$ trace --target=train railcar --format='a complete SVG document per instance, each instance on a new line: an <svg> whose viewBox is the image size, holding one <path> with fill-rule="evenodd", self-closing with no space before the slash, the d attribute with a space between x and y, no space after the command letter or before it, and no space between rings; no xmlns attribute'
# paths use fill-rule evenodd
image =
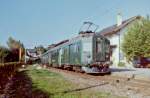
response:
<svg viewBox="0 0 150 98"><path fill-rule="evenodd" d="M49 50L40 57L43 64L47 64L49 66L63 68L76 71L83 71L87 73L108 73L110 72L109 68L110 54L110 42L104 37L102 35L91 32L85 32L82 34L78 34L80 35L67 41L61 44L57 45L53 48Z"/></svg>

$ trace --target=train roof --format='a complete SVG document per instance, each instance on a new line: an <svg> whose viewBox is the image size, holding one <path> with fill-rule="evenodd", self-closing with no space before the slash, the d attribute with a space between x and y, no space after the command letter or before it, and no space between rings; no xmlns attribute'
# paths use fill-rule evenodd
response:
<svg viewBox="0 0 150 98"><path fill-rule="evenodd" d="M47 51L43 54L40 56L43 56L48 53L52 51L60 48L61 47L69 44L77 41L82 40L82 38L87 38L94 35L96 33L89 31L85 32L83 32L79 33L79 35L70 39L64 40L56 44L53 44L54 47L53 47Z"/></svg>

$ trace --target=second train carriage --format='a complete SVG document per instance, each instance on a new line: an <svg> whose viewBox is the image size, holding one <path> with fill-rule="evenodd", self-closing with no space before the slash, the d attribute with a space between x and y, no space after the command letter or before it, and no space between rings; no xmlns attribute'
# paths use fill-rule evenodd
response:
<svg viewBox="0 0 150 98"><path fill-rule="evenodd" d="M102 35L91 32L85 32L82 34L78 34L80 35L76 37L66 41L65 42L58 45L44 53L41 57L41 60L43 64L47 64L49 66L64 68L68 68L74 70L78 70L83 71L87 73L107 73L111 71L109 71L110 53L110 42L104 37Z"/></svg>

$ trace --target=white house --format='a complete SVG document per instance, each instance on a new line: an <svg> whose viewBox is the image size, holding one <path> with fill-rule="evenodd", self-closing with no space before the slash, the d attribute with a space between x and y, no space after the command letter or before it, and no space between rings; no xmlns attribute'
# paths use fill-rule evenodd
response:
<svg viewBox="0 0 150 98"><path fill-rule="evenodd" d="M116 67L118 67L118 63L121 62L122 62L126 63L126 65L125 63L126 67L132 67L132 64L127 63L127 61L126 60L126 59L123 54L123 52L122 52L120 47L125 33L126 33L128 27L132 25L134 21L141 19L141 17L140 16L136 16L123 21L122 22L122 18L121 14L118 14L117 17L117 24L114 25L106 28L102 30L99 32L97 33L100 33L106 37L110 40L112 54L111 52L111 61L113 62L113 66Z"/></svg>

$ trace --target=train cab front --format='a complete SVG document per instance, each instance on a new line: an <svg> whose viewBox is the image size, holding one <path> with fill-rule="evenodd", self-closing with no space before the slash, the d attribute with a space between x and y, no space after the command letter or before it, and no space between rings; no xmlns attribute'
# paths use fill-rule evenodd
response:
<svg viewBox="0 0 150 98"><path fill-rule="evenodd" d="M93 62L90 66L87 73L92 74L110 74L110 68L109 70L110 62L110 44L109 40L104 37L101 35L95 35L93 38Z"/></svg>

